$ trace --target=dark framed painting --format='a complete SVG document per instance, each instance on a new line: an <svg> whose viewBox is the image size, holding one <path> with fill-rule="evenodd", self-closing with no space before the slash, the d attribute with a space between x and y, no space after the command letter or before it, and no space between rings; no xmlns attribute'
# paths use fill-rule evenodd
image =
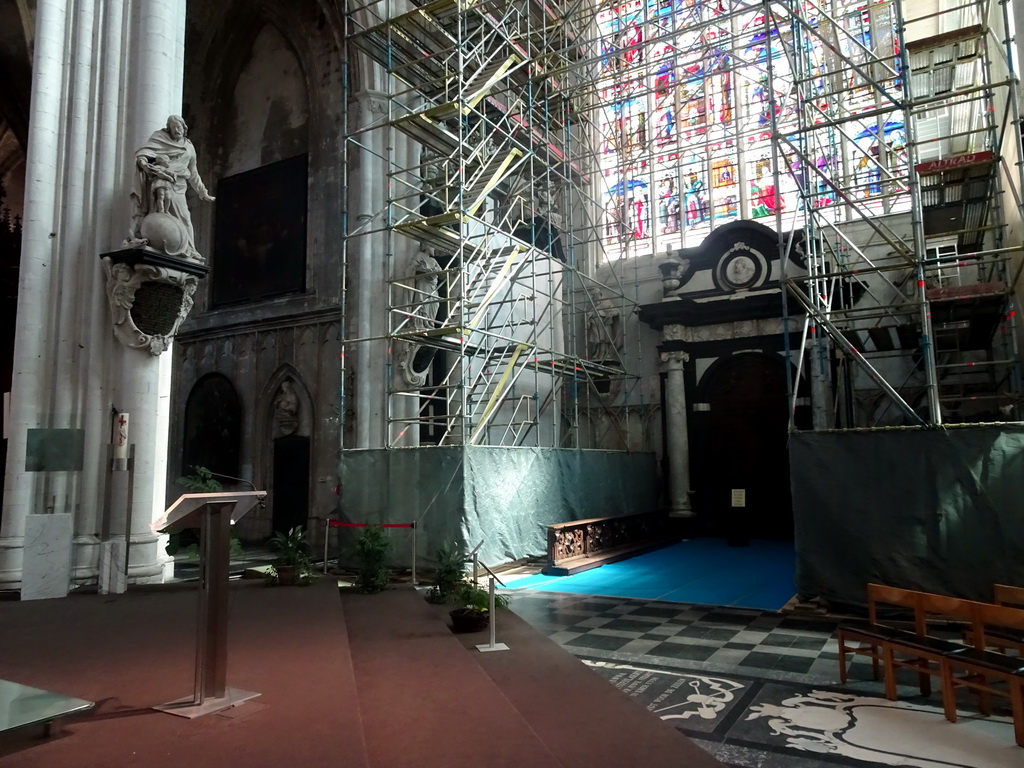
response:
<svg viewBox="0 0 1024 768"><path fill-rule="evenodd" d="M216 193L215 232L214 253L211 261L212 305L217 306L256 301L286 294L304 292L306 279L306 239L308 156L304 154L219 180Z"/></svg>

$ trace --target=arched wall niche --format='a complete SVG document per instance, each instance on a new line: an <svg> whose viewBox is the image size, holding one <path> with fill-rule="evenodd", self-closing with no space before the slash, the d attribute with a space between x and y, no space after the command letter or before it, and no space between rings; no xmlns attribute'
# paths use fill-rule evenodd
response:
<svg viewBox="0 0 1024 768"><path fill-rule="evenodd" d="M219 294L213 308L212 281L206 281L196 297L196 307L186 328L211 327L227 322L248 321L255 315L297 314L320 306L337 304L340 292L339 263L332 245L337 242L343 195L344 138L342 129L344 110L343 66L338 25L341 11L313 2L295 3L290 0L231 0L219 4L192 4L189 8L186 43L185 111L200 154L200 170L216 190L223 178L251 171L270 174L265 184L271 192L277 187L272 170L306 157L305 257L304 280L292 280L282 292L291 298L270 303L260 290L237 301ZM220 199L214 206L198 206L192 211L199 251L211 255L211 269L216 270L215 214L230 210L229 201ZM287 200L294 201L295 180L289 175ZM205 314L212 308L219 310L216 316Z"/></svg>
<svg viewBox="0 0 1024 768"><path fill-rule="evenodd" d="M222 175L229 176L308 152L309 101L304 74L296 52L274 25L267 23L253 39L246 63L239 74L232 96L230 117L225 122Z"/></svg>
<svg viewBox="0 0 1024 768"><path fill-rule="evenodd" d="M263 533L267 535L276 530L285 531L297 525L308 526L314 493L312 470L316 443L314 398L302 374L291 363L280 366L268 380L258 396L256 407L259 414L256 443L259 453L257 460L268 496L267 516Z"/></svg>
<svg viewBox="0 0 1024 768"><path fill-rule="evenodd" d="M242 408L241 401L233 384L226 376L218 373L211 373L200 378L191 389L186 403L182 443L180 475L192 474L194 466L202 466L216 473L235 477L239 476L240 466L242 431Z"/></svg>
<svg viewBox="0 0 1024 768"><path fill-rule="evenodd" d="M275 0L256 2L237 0L203 10L195 21L195 54L187 63L187 70L204 74L192 84L196 110L205 112L204 122L208 127L213 174L220 178L310 150L316 144L309 139L324 129L330 110L319 91L331 82L331 70L337 67L338 49L333 32L321 11L312 4ZM241 141L251 142L258 135L259 147L238 147Z"/></svg>

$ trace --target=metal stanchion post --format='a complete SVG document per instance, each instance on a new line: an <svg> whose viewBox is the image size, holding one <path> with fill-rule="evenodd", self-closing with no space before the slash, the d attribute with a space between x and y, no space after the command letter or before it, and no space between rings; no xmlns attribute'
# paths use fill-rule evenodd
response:
<svg viewBox="0 0 1024 768"><path fill-rule="evenodd" d="M417 545L416 522L412 521L411 525L412 531L412 563L411 567L412 579L412 584L414 587L417 583L416 567L417 553Z"/></svg>
<svg viewBox="0 0 1024 768"><path fill-rule="evenodd" d="M324 553L323 571L326 576L328 570L328 548L330 525L330 520L328 516L325 523L324 546Z"/></svg>
<svg viewBox="0 0 1024 768"><path fill-rule="evenodd" d="M476 645L477 649L481 652L485 652L509 650L509 647L503 643L496 643L496 622L495 599L495 580L493 576L489 576L489 620L490 642L486 645Z"/></svg>

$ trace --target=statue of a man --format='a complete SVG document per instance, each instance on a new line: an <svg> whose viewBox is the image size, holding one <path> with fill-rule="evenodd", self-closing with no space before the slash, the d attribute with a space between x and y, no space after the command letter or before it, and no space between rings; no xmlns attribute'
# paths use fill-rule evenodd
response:
<svg viewBox="0 0 1024 768"><path fill-rule="evenodd" d="M215 198L210 196L197 170L197 156L193 145L187 137L188 128L182 117L172 114L167 120L166 127L154 132L143 146L135 152L136 170L131 193L133 212L130 236L125 245L147 244L170 255L201 261L205 259L195 250L194 232L186 199L186 188L191 185L201 200L212 202Z"/></svg>
<svg viewBox="0 0 1024 768"><path fill-rule="evenodd" d="M422 247L413 255L412 264L414 268L414 302L416 306L412 311L411 326L413 330L429 330L437 327L437 316L439 305L439 282L441 267L430 251Z"/></svg>
<svg viewBox="0 0 1024 768"><path fill-rule="evenodd" d="M597 362L612 362L618 359L622 341L622 320L620 311L613 300L605 296L602 290L597 290L594 309L587 318L587 350L590 360Z"/></svg>
<svg viewBox="0 0 1024 768"><path fill-rule="evenodd" d="M294 389L293 382L287 379L281 383L273 401L274 417L276 436L287 436L295 433L298 427L299 401Z"/></svg>

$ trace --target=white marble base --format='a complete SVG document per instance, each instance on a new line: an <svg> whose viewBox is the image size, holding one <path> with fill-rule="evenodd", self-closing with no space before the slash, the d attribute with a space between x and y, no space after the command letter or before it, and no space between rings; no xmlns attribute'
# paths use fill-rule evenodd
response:
<svg viewBox="0 0 1024 768"><path fill-rule="evenodd" d="M65 597L70 587L71 579L71 561L73 534L73 515L69 513L27 514L24 543L24 559L22 571L21 600L31 600Z"/></svg>
<svg viewBox="0 0 1024 768"><path fill-rule="evenodd" d="M109 540L101 543L99 562L98 578L99 594L120 594L126 592L127 582L125 574L125 551L126 545L123 540Z"/></svg>
<svg viewBox="0 0 1024 768"><path fill-rule="evenodd" d="M202 704L195 704L195 696L188 696L162 705L154 706L152 709L191 719L218 712L236 706L261 695L257 692L253 692L227 687L224 697L215 697L207 698Z"/></svg>

